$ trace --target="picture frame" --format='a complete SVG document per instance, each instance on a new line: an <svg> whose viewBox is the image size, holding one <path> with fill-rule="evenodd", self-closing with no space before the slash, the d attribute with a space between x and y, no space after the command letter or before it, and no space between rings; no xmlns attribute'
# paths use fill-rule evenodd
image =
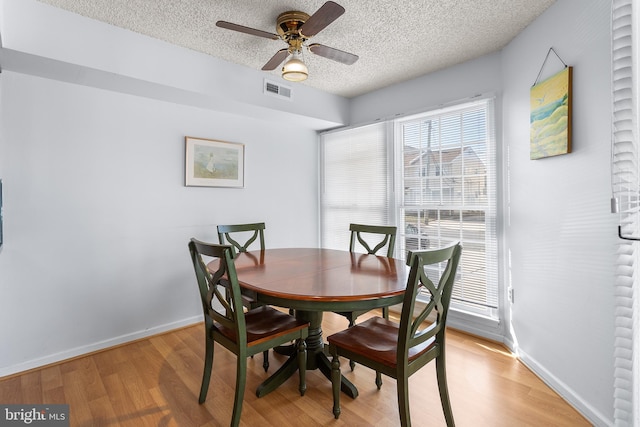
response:
<svg viewBox="0 0 640 427"><path fill-rule="evenodd" d="M187 136L185 140L185 186L223 187L236 188L244 188L244 144L210 139L206 139Z"/></svg>
<svg viewBox="0 0 640 427"><path fill-rule="evenodd" d="M532 86L530 93L530 159L534 160L571 153L572 91L572 67L568 66L562 70L545 80Z"/></svg>

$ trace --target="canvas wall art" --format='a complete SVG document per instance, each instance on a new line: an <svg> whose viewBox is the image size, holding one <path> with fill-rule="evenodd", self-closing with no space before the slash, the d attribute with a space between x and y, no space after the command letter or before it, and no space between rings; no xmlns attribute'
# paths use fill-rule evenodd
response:
<svg viewBox="0 0 640 427"><path fill-rule="evenodd" d="M530 159L538 159L571 153L571 112L572 90L572 67L565 67L563 70L543 81L534 85L531 89L530 94Z"/></svg>

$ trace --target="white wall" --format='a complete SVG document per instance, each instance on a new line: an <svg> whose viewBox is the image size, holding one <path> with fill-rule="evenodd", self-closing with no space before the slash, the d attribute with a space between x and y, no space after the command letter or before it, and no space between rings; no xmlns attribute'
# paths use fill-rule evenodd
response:
<svg viewBox="0 0 640 427"><path fill-rule="evenodd" d="M0 253L0 377L200 320L201 309L186 245L191 236L214 242L216 224L265 221L267 247L318 246L318 164L317 129L339 126L347 121L349 100L300 85L293 87L293 100L279 99L263 94L264 73L236 65L67 12L33 0L0 0L0 66L0 174L4 191L4 244ZM184 187L184 136L194 136L246 144L245 189Z"/></svg>
<svg viewBox="0 0 640 427"><path fill-rule="evenodd" d="M363 123L435 107L445 103L467 99L479 93L493 92L498 95L498 124L500 175L502 262L506 267L501 284L504 293L510 283L515 290L515 303L503 313L504 341L514 349L525 363L596 425L610 425L613 421L614 302L613 291L617 217L610 213L610 138L611 126L609 0L559 0L501 52L353 99L351 116L354 123ZM565 62L574 67L573 154L535 161L529 160L529 93L550 47L554 47ZM542 76L558 71L559 62L552 54Z"/></svg>
<svg viewBox="0 0 640 427"><path fill-rule="evenodd" d="M610 76L610 2L605 0L560 0L538 19L503 51L504 101L504 145L509 154L509 215L507 229L508 251L511 255L511 274L515 297L512 313L513 338L524 361L599 425L613 421L614 266L617 239L616 216L610 213L611 182L610 173L611 109ZM567 64L573 66L573 152L568 155L534 161L529 160L528 137L529 89L535 80L547 52L551 46ZM552 53L544 73L559 71L561 65Z"/></svg>
<svg viewBox="0 0 640 427"><path fill-rule="evenodd" d="M351 100L351 125L371 122L380 119L392 119L399 116L422 112L427 108L437 108L441 105L474 97L478 95L490 93L498 95L502 87L500 53L494 53L459 65L435 72L430 74L357 97Z"/></svg>
<svg viewBox="0 0 640 427"><path fill-rule="evenodd" d="M0 171L4 192L4 244L0 253L0 376L200 320L202 311L186 244L192 236L216 242L216 224L266 221L266 239L268 247L317 246L317 139L315 131L289 124L252 119L5 71L0 76ZM184 135L244 143L246 147L245 189L184 187Z"/></svg>

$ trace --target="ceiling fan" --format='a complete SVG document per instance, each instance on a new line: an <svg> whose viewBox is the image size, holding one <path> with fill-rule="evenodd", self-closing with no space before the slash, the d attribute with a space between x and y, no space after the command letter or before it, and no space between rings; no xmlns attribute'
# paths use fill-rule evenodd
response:
<svg viewBox="0 0 640 427"><path fill-rule="evenodd" d="M274 70L291 55L290 59L285 63L282 69L282 77L287 80L294 81L304 81L308 76L308 69L300 58L303 46L315 54L350 66L358 60L358 56L347 52L316 43L308 44L306 42L342 15L346 11L343 7L332 1L327 1L311 16L306 13L298 11L289 11L282 13L277 17L276 28L277 34L272 33L228 22L224 21L217 21L215 26L273 40L282 39L289 47L281 49L261 68L265 71Z"/></svg>

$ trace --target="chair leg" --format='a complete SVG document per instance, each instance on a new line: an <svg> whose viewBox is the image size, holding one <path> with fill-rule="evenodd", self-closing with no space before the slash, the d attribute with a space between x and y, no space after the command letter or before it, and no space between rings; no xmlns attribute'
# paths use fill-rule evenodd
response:
<svg viewBox="0 0 640 427"><path fill-rule="evenodd" d="M232 427L238 427L241 415L246 381L246 359L245 355L237 355L237 362L236 385L234 403L231 424Z"/></svg>
<svg viewBox="0 0 640 427"><path fill-rule="evenodd" d="M299 387L300 395L304 396L306 389L306 362L307 360L306 343L304 339L299 339L297 345L298 343L298 359L299 383Z"/></svg>
<svg viewBox="0 0 640 427"><path fill-rule="evenodd" d="M401 426L406 427L411 425L409 404L408 387L408 375L398 375L397 382L397 387L398 403Z"/></svg>
<svg viewBox="0 0 640 427"><path fill-rule="evenodd" d="M348 328L350 328L354 326L355 325L355 321L356 319L354 313L350 313L349 318L348 316L349 322ZM355 362L352 360L350 360L349 365L352 372L355 368Z"/></svg>
<svg viewBox="0 0 640 427"><path fill-rule="evenodd" d="M375 382L376 385L378 390L380 390L382 385L382 377L380 372L378 371L376 371L376 375Z"/></svg>
<svg viewBox="0 0 640 427"><path fill-rule="evenodd" d="M442 406L447 426L450 427L454 427L455 425L452 412L448 390L446 374L444 354L441 353L436 359L436 370L439 392Z"/></svg>
<svg viewBox="0 0 640 427"><path fill-rule="evenodd" d="M206 340L205 347L205 355L203 375L200 392L199 399L200 404L204 403L208 391L213 362L214 350L214 343L212 339L208 336L204 339Z"/></svg>
<svg viewBox="0 0 640 427"><path fill-rule="evenodd" d="M333 356L331 364L331 380L332 384L333 404L333 412L335 419L338 419L341 412L340 405L340 399L341 377L339 357L336 350L330 348L330 351Z"/></svg>
<svg viewBox="0 0 640 427"><path fill-rule="evenodd" d="M376 375L375 382L376 385L378 390L380 390L382 385L382 377L380 372L376 371ZM389 307L383 307L382 310L382 314L383 318L388 320L389 318Z"/></svg>
<svg viewBox="0 0 640 427"><path fill-rule="evenodd" d="M268 350L265 350L263 353L263 367L266 373L268 371L269 365L269 354Z"/></svg>

